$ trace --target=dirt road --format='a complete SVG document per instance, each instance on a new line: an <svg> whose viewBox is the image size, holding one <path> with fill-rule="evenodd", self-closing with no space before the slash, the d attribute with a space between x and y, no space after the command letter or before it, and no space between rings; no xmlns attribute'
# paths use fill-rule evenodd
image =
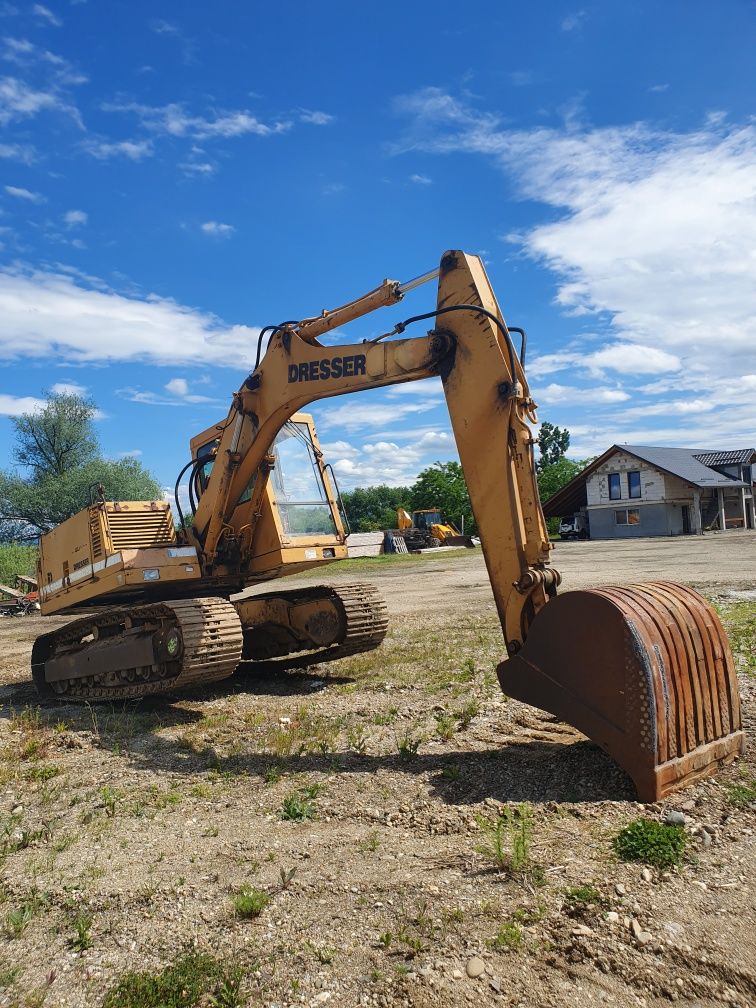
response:
<svg viewBox="0 0 756 1008"><path fill-rule="evenodd" d="M381 650L296 674L243 667L233 679L210 690L118 707L38 707L27 673L32 639L51 621L0 619L0 1005L16 1008L162 1008L170 1006L301 1008L516 1006L535 1008L679 1005L694 1008L756 1004L756 895L755 888L756 774L751 756L661 805L639 806L627 777L592 743L539 712L501 696L493 672L503 644L480 553L353 563L332 571L334 580L371 582L383 590L395 619ZM754 733L754 603L742 597L754 588L755 534L733 533L696 539L561 544L554 554L567 588L648 577L686 581L719 600L740 664L746 725ZM642 816L659 823L672 812L682 815L687 846L679 867L660 869L618 859L613 845L619 830Z"/></svg>

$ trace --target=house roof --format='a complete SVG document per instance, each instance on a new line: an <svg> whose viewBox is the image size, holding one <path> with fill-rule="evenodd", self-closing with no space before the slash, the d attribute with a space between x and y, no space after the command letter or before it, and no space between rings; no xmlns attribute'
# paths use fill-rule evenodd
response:
<svg viewBox="0 0 756 1008"><path fill-rule="evenodd" d="M609 449L583 469L574 479L544 503L543 508L546 517L558 517L574 513L587 504L586 479L616 452L629 454L683 480L693 486L704 488L731 487L742 487L747 485L743 481L724 476L700 462L698 456L723 456L742 452L709 452L697 449L672 448L649 446L612 445ZM747 456L756 455L756 449L745 450Z"/></svg>
<svg viewBox="0 0 756 1008"><path fill-rule="evenodd" d="M756 456L756 452L752 449L743 449L739 450L715 452L708 452L696 453L695 457L698 461L707 466L724 466L742 464L749 464L753 462Z"/></svg>

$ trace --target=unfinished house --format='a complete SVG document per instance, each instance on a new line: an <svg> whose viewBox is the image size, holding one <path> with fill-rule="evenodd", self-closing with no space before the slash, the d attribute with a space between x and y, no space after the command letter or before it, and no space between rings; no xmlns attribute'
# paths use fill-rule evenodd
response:
<svg viewBox="0 0 756 1008"><path fill-rule="evenodd" d="M756 449L720 451L644 446L614 445L544 504L546 517L567 517L581 512L586 518L590 538L599 539L700 534L704 531L755 527L754 502L754 480L756 476Z"/></svg>

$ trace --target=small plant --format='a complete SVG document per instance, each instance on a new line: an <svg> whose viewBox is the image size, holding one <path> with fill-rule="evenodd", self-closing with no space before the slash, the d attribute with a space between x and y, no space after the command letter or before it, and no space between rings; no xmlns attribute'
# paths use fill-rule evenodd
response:
<svg viewBox="0 0 756 1008"><path fill-rule="evenodd" d="M457 723L455 717L447 711L440 711L435 714L436 726L436 732L439 738L448 741L453 737Z"/></svg>
<svg viewBox="0 0 756 1008"><path fill-rule="evenodd" d="M513 810L505 806L494 821L478 815L475 819L484 836L484 842L476 847L476 851L487 857L497 868L514 872L523 872L534 867L530 863L530 844L532 835L533 823L530 807L527 803L521 803Z"/></svg>
<svg viewBox="0 0 756 1008"><path fill-rule="evenodd" d="M225 964L207 953L191 953L185 955L158 973L133 972L123 975L105 995L102 1008L194 1008L199 1004L207 1004L213 1008L243 1008L247 1000L240 992L241 981L243 974L238 966Z"/></svg>
<svg viewBox="0 0 756 1008"><path fill-rule="evenodd" d="M614 839L613 844L616 853L622 860L645 863L661 870L679 865L683 855L687 841L687 836L683 827L665 824L643 818L639 818L622 829Z"/></svg>
<svg viewBox="0 0 756 1008"><path fill-rule="evenodd" d="M282 774L281 767L277 764L270 764L266 769L264 773L264 780L266 784L274 784L281 780Z"/></svg>
<svg viewBox="0 0 756 1008"><path fill-rule="evenodd" d="M258 917L270 902L270 898L268 894L247 884L243 886L239 892L233 899L233 905L235 916L246 919Z"/></svg>
<svg viewBox="0 0 756 1008"><path fill-rule="evenodd" d="M398 708L393 707L384 712L377 712L372 719L374 724L378 726L388 726L394 723L398 715Z"/></svg>
<svg viewBox="0 0 756 1008"><path fill-rule="evenodd" d="M390 931L386 931L378 934L378 943L384 950L388 950L391 946L394 939L394 935Z"/></svg>
<svg viewBox="0 0 756 1008"><path fill-rule="evenodd" d="M417 757L420 746L424 740L422 736L414 736L408 730L404 735L396 739L397 749L400 762L409 762L413 760Z"/></svg>
<svg viewBox="0 0 756 1008"><path fill-rule="evenodd" d="M307 948L316 959L323 965L330 965L334 961L336 954L336 950L325 946L316 946L308 941L305 944Z"/></svg>
<svg viewBox="0 0 756 1008"><path fill-rule="evenodd" d="M736 807L745 808L756 805L756 778L750 781L726 786L728 802Z"/></svg>
<svg viewBox="0 0 756 1008"><path fill-rule="evenodd" d="M489 948L498 951L504 951L511 950L519 946L522 940L522 929L516 924L512 922L502 924L495 936L488 943Z"/></svg>
<svg viewBox="0 0 756 1008"><path fill-rule="evenodd" d="M93 941L91 934L91 929L93 922L92 915L83 910L79 910L74 917L72 922L74 929L74 935L70 940L70 944L72 948L78 951L84 951L92 947Z"/></svg>
<svg viewBox="0 0 756 1008"><path fill-rule="evenodd" d="M445 767L441 772L441 776L444 780L452 782L458 782L462 777L462 771L459 765L454 763Z"/></svg>
<svg viewBox="0 0 756 1008"><path fill-rule="evenodd" d="M9 911L6 916L5 927L6 932L9 938L16 939L22 935L35 915L36 908L33 903L27 902Z"/></svg>
<svg viewBox="0 0 756 1008"><path fill-rule="evenodd" d="M280 880L282 889L288 889L292 882L297 872L297 868L293 867L289 869L285 869L281 866L279 873Z"/></svg>
<svg viewBox="0 0 756 1008"><path fill-rule="evenodd" d="M380 845L380 838L378 832L373 829L367 836L360 839L357 844L359 850L364 853L369 852L375 852Z"/></svg>
<svg viewBox="0 0 756 1008"><path fill-rule="evenodd" d="M120 793L106 785L100 791L99 797L107 816L111 818L115 816L117 806L121 799Z"/></svg>
<svg viewBox="0 0 756 1008"><path fill-rule="evenodd" d="M351 728L347 734L347 742L351 749L360 755L365 755L367 751L367 744L369 739L369 735L362 724Z"/></svg>
<svg viewBox="0 0 756 1008"><path fill-rule="evenodd" d="M460 708L456 712L456 716L461 730L466 730L469 726L474 718L480 713L480 704L474 699L470 699Z"/></svg>
<svg viewBox="0 0 756 1008"><path fill-rule="evenodd" d="M594 886L590 884L586 884L578 886L565 888L565 894L569 902L577 904L602 906L606 901Z"/></svg>
<svg viewBox="0 0 756 1008"><path fill-rule="evenodd" d="M315 808L313 802L322 789L321 785L315 784L291 793L284 798L280 814L281 819L289 821L302 821L314 818L315 814Z"/></svg>
<svg viewBox="0 0 756 1008"><path fill-rule="evenodd" d="M24 779L28 781L33 781L46 782L59 774L59 768L50 764L32 767L24 772Z"/></svg>

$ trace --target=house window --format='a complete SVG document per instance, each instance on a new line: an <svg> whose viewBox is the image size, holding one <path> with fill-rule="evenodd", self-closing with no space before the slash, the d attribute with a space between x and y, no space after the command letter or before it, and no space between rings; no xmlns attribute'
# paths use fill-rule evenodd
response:
<svg viewBox="0 0 756 1008"><path fill-rule="evenodd" d="M619 473L612 473L608 475L609 497L612 500L617 500L621 499L621 478Z"/></svg>
<svg viewBox="0 0 756 1008"><path fill-rule="evenodd" d="M640 511L637 509L619 509L614 511L616 525L635 525L640 523Z"/></svg>
<svg viewBox="0 0 756 1008"><path fill-rule="evenodd" d="M641 498L641 479L639 471L629 471L627 475L628 485L628 494L629 498Z"/></svg>

